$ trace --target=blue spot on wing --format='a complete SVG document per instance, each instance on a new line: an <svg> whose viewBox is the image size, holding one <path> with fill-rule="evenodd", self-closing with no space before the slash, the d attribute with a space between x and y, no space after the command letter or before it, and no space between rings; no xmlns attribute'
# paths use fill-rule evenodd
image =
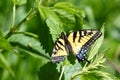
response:
<svg viewBox="0 0 120 80"><path fill-rule="evenodd" d="M76 56L79 62L82 61L84 61L86 58L86 51L84 47L82 47L80 51Z"/></svg>
<svg viewBox="0 0 120 80"><path fill-rule="evenodd" d="M82 48L80 52L82 54L84 54L84 49Z"/></svg>

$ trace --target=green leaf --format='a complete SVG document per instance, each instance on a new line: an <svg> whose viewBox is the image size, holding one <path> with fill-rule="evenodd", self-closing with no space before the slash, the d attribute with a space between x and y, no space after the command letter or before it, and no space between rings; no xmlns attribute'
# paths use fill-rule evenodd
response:
<svg viewBox="0 0 120 80"><path fill-rule="evenodd" d="M41 45L38 40L30 36L22 34L16 34L12 35L9 39L9 40L14 47L14 52L16 52L16 54L17 60L14 60L18 63L13 63L15 68L16 68L17 66L17 70L15 69L16 79L18 79L31 80L37 76L37 71L44 65L48 62L50 61L50 57L49 56L45 51ZM11 58L10 61L12 60Z"/></svg>
<svg viewBox="0 0 120 80"><path fill-rule="evenodd" d="M86 73L83 74L85 75L82 75L82 80L99 80L97 79L102 80L118 80L116 77L108 73L102 71L94 70Z"/></svg>
<svg viewBox="0 0 120 80"><path fill-rule="evenodd" d="M38 27L39 30L38 32L38 36L40 41L43 46L43 48L46 50L46 52L49 52L50 55L52 54L50 54L52 50L52 47L51 47L53 44L52 36L50 35L51 31L49 30L49 27L47 26L47 23L45 23L47 18L49 18L51 16L52 17L52 15L54 15L54 13L50 10L50 8L44 7L43 6L40 6L38 8L39 10L40 17L41 19L40 19L40 26ZM49 25L49 19L47 21L48 21L48 25ZM50 13L52 13L50 14ZM51 15L51 14L53 14ZM57 28L56 29L57 29ZM47 43L47 44L46 44Z"/></svg>
<svg viewBox="0 0 120 80"><path fill-rule="evenodd" d="M10 52L8 51L12 51L12 47L8 41L4 38L1 32L0 33L0 50L4 50Z"/></svg>
<svg viewBox="0 0 120 80"><path fill-rule="evenodd" d="M65 2L61 2L54 5L54 6L50 8L51 7L44 7L42 6L38 7L39 11L42 21L46 21L46 23L49 28L51 33L54 34L52 33L56 34L56 32L60 34L63 29L68 32L72 29L73 30L77 30L81 28L83 24L83 19L85 16L85 15L82 10L81 10L77 8L73 5L71 3Z"/></svg>
<svg viewBox="0 0 120 80"><path fill-rule="evenodd" d="M39 12L42 20L44 22L45 20L46 24L46 28L48 25L49 31L50 29L50 34L54 34L51 36L55 36L56 35L57 36L58 34L59 36L62 31L63 31L63 27L62 24L63 24L60 20L58 16L56 14L51 8L47 7L40 6L39 8ZM53 39L55 38L53 37L52 37Z"/></svg>
<svg viewBox="0 0 120 80"><path fill-rule="evenodd" d="M63 26L68 27L66 28L64 29L68 32L71 30L80 30L83 24L83 19L85 16L84 12L83 11L79 9L75 6L72 4L68 2L58 2L60 3L56 3L53 7L54 8L52 8L54 12L58 15L60 19L63 24Z"/></svg>
<svg viewBox="0 0 120 80"><path fill-rule="evenodd" d="M95 56L95 59L91 62L89 63L91 64L85 65L84 66L82 69L82 70L77 71L72 75L72 79L74 79L79 76L82 75L84 75L84 73L88 73L92 71L93 70L99 69L98 70L98 72L100 67L106 67L102 64L104 63L106 59L105 60L104 55L105 54L101 53L100 54Z"/></svg>
<svg viewBox="0 0 120 80"><path fill-rule="evenodd" d="M63 33L63 29L59 22L54 18L54 20L52 17L48 17L50 18L47 18L46 23L48 27L49 25L50 33L51 35L52 33L52 38L54 42L56 40L56 36L61 34L62 31Z"/></svg>
<svg viewBox="0 0 120 80"><path fill-rule="evenodd" d="M8 62L4 56L1 52L0 50L0 67L1 67L6 70L10 73L12 77L15 77L15 75Z"/></svg>
<svg viewBox="0 0 120 80"><path fill-rule="evenodd" d="M21 5L26 4L27 0L12 0L15 5Z"/></svg>
<svg viewBox="0 0 120 80"><path fill-rule="evenodd" d="M37 39L34 38L26 35L20 34L15 34L11 36L9 40L10 41L12 45L16 46L20 46L18 47L25 49L27 51L33 52L31 53L29 54L34 57L34 54L36 54L47 59L48 60L50 60L50 58L48 54L43 50L43 48Z"/></svg>
<svg viewBox="0 0 120 80"><path fill-rule="evenodd" d="M83 23L83 17L84 19L83 15L84 15L83 11L80 10L71 4L66 2L64 3L58 3L56 4L52 7L50 7L38 6L38 8L42 24L41 22L40 27L39 35L38 36L40 37L40 41L43 46L46 50L47 52L51 52L52 51L52 47L51 47L53 44L52 40L53 41L55 41L58 36L58 34L59 36L61 32L67 32L67 33L71 30L78 30L82 27ZM67 5L66 7L64 6Z"/></svg>
<svg viewBox="0 0 120 80"><path fill-rule="evenodd" d="M88 57L88 60L94 59L92 58L97 54L100 47L103 42L104 38L104 25L103 25L100 31L102 32L102 34L100 38L95 42L90 51L90 53Z"/></svg>
<svg viewBox="0 0 120 80"><path fill-rule="evenodd" d="M68 2L58 2L60 3L56 3L54 6L54 8L62 9L67 11L71 13L71 14L75 14L81 16L81 18L84 18L85 16L85 14L82 10L80 11L81 10L74 5Z"/></svg>
<svg viewBox="0 0 120 80"><path fill-rule="evenodd" d="M77 63L73 65L67 65L63 66L64 68L64 80L71 80L72 76L76 71L80 70L82 66L78 63Z"/></svg>
<svg viewBox="0 0 120 80"><path fill-rule="evenodd" d="M55 64L48 62L48 63L42 66L39 70L38 74L39 80L47 80L51 79L54 80L58 80L60 73L57 71L56 66L57 68L56 64Z"/></svg>
<svg viewBox="0 0 120 80"><path fill-rule="evenodd" d="M87 66L84 66L82 70L84 71L82 72L86 72L92 69L98 69L98 67L104 67L103 64L104 63L106 59L104 58L104 54L102 53L97 55L96 55L94 60Z"/></svg>

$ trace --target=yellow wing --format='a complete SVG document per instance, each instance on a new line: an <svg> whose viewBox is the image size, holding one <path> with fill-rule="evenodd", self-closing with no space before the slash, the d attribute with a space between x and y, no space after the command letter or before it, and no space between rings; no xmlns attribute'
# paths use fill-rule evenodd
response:
<svg viewBox="0 0 120 80"><path fill-rule="evenodd" d="M55 45L53 49L52 56L52 61L53 63L61 61L63 61L66 57L67 56L69 51L67 45L68 43L66 39L67 39L66 35L65 35L62 33L60 37L61 38L57 38L59 39L55 42Z"/></svg>
<svg viewBox="0 0 120 80"><path fill-rule="evenodd" d="M73 32L67 35L68 40L71 46L71 49L74 55L77 57L78 61L82 61L86 60L86 53L90 46L100 37L102 33L100 31L94 30L81 30L79 31Z"/></svg>

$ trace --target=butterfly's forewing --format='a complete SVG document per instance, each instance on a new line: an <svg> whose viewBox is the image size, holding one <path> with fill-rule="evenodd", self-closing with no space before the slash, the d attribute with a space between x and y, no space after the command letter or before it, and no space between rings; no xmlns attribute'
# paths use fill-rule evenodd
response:
<svg viewBox="0 0 120 80"><path fill-rule="evenodd" d="M77 57L78 61L82 61L86 60L86 53L90 46L100 37L102 33L100 31L94 30L81 30L79 31L73 32L67 35L69 43L70 43L73 54Z"/></svg>
<svg viewBox="0 0 120 80"><path fill-rule="evenodd" d="M52 56L52 61L53 63L65 60L66 56L67 56L69 51L68 46L69 45L67 39L66 35L63 34L65 33L61 33L61 35L55 43L55 45L53 49Z"/></svg>

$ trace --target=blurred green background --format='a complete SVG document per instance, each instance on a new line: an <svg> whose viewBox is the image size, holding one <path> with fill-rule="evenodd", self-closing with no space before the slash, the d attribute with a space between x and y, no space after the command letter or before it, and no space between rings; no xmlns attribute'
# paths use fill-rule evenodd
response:
<svg viewBox="0 0 120 80"><path fill-rule="evenodd" d="M0 1L0 80L58 80L59 75L60 77L60 72L61 68L58 65L60 64L55 65L50 62L50 58L54 44L54 42L59 35L63 31L67 33L70 31L73 31L87 28L92 29L100 29L103 24L105 24L105 36L103 44L101 46L100 50L108 49L105 54L106 62L104 63L108 68L103 69L118 78L118 80L120 79L120 0L39 0L2 0L4 1ZM65 5L64 3L69 1L70 5ZM63 2L64 6L59 5L58 3ZM13 30L15 29L11 27L17 27L17 29ZM11 28L11 32L10 34L10 30ZM53 77L53 79L49 79ZM110 80L114 80L116 79L112 79ZM56 27L59 26L61 27Z"/></svg>

